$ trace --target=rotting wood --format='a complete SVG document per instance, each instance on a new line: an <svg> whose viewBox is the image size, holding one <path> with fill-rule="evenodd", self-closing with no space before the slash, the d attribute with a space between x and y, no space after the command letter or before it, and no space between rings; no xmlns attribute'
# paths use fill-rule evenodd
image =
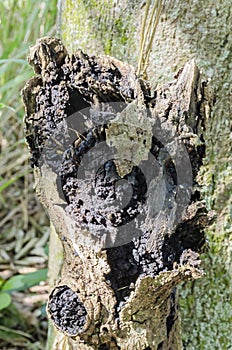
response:
<svg viewBox="0 0 232 350"><path fill-rule="evenodd" d="M183 281L203 277L198 253L202 248L205 240L203 231L209 219L197 187L197 176L205 150L203 134L205 121L208 116L212 101L207 99L208 88L200 79L200 73L194 61L189 61L172 82L160 85L153 92L148 83L137 78L134 68L111 57L90 57L80 51L70 57L59 39L41 38L31 50L29 61L38 75L30 80L23 90L23 98L26 110L25 123L25 132L34 169L37 195L46 209L63 245L64 251L64 261L60 280L57 286L52 290L48 304L48 313L58 330L65 335L65 340L71 349L95 349L156 350L181 349L180 321L176 288ZM99 164L99 171L91 178L77 178L78 169L85 155L92 149L100 156L102 150L96 148L102 141L108 149L113 148L116 160L108 159L103 165ZM121 179L128 182L132 188L133 198L123 212L112 204L112 196L116 196L116 183ZM108 234L102 236L94 233L93 226L97 229L102 226ZM95 183L95 193L89 196L90 183ZM131 230L122 231L130 222L134 223ZM54 350L62 348L61 342L53 345ZM138 222L137 217L141 211L144 219ZM104 199L107 204L104 208L98 207ZM84 116L75 112L85 110ZM153 161L155 168L149 168ZM78 124L78 130L72 128ZM87 230L91 226L92 234Z"/></svg>

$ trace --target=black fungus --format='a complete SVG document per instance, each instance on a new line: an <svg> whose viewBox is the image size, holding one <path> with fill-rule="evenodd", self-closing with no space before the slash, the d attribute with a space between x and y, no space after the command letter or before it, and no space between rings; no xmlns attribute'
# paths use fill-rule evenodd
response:
<svg viewBox="0 0 232 350"><path fill-rule="evenodd" d="M120 312L121 309L131 292L134 288L136 281L139 276L149 276L153 277L159 274L159 272L172 269L173 264L178 258L182 251L181 247L178 248L178 241L174 242L172 238L166 237L162 243L155 246L151 252L147 252L147 245L149 234L143 235L129 243L118 247L107 248L107 257L111 270L106 276L106 278L109 282L112 288L114 289L117 300L116 313Z"/></svg>
<svg viewBox="0 0 232 350"><path fill-rule="evenodd" d="M117 102L118 109L125 109L125 103L135 99L135 93L129 84L124 82L121 72L114 64L102 64L98 58L85 55L81 51L70 57L61 56L59 64L50 66L46 74L47 78L37 82L35 104L35 110L25 117L26 137L32 156L32 166L40 166L43 153L45 153L46 161L61 178L61 187L67 203L66 211L82 225L93 225L107 228L111 225L117 227L134 219L145 202L148 185L142 171L137 167L133 167L132 172L124 178L132 188L132 195L128 204L123 210L114 206L114 210L107 217L95 207L89 204L85 197L79 195L82 190L77 174L79 167L84 156L99 143L106 140L106 123L114 118L118 110L112 110L111 106L102 112L98 112L98 107L91 115L89 107L98 106L107 102ZM161 271L172 269L174 261L184 263L188 260L187 254L181 255L186 248L198 249L202 246L204 239L202 229L206 215L202 212L202 225L198 218L178 224L174 235L162 237L148 253L147 246L148 239L153 232L146 232L131 242L118 247L107 248L107 258L112 271L106 276L117 297L117 312L121 308L134 288L137 278L146 275L155 276ZM56 288L49 302L49 308L51 316L57 327L70 334L76 334L82 330L86 321L86 311L75 292L66 286ZM110 204L116 197L116 185L120 179L113 160L109 160L103 165L99 165L94 181L96 197ZM174 193L177 182L177 172L174 162L170 160L165 163L163 168L169 197ZM187 141L185 145L191 162L194 179L200 167L204 153L204 146L196 148ZM160 128L159 124L153 133L150 153L158 160L161 151L164 147L157 133ZM145 103L149 107L150 96L144 84L143 88ZM65 123L69 129L67 141L60 139L65 133ZM92 126L86 129L86 119ZM199 198L191 198L191 202L196 202ZM156 98L156 92L154 98L154 105ZM161 117L166 121L166 116ZM78 130L75 129L78 124Z"/></svg>
<svg viewBox="0 0 232 350"><path fill-rule="evenodd" d="M70 335L75 335L83 331L83 329L86 323L87 312L83 304L79 299L77 293L72 290L67 285L56 287L50 297L48 304L48 310L51 317L57 328L66 333Z"/></svg>

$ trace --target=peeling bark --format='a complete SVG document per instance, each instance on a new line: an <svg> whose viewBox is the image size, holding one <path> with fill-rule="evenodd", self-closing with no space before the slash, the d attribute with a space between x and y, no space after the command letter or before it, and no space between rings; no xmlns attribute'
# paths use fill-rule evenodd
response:
<svg viewBox="0 0 232 350"><path fill-rule="evenodd" d="M203 133L205 121L209 116L212 102L206 82L201 82L200 73L194 61L188 61L172 82L157 86L155 90L136 76L134 68L109 56L88 56L80 51L70 57L60 40L51 38L43 38L32 48L29 60L38 75L27 83L23 91L23 97L26 109L25 132L32 158L36 183L36 193L46 209L63 245L64 259L60 280L51 292L47 309L50 317L60 334L53 345L53 349L63 349L66 343L70 349L89 349L162 350L181 349L180 322L176 286L184 281L199 278L203 275L198 254L204 244L204 228L210 220L197 188L197 176L205 150ZM108 159L93 177L77 178L78 170L85 155L97 147L102 142L113 149L116 160ZM132 189L132 198L123 210L112 204L112 197L116 197L116 185L119 180L127 181ZM90 183L95 183L95 193L89 196ZM78 124L83 133L77 133L73 127ZM106 230L104 235L99 234L101 228ZM108 204L102 209L102 201ZM143 215L140 222L137 214ZM87 111L82 117L81 110ZM153 161L155 168L150 168ZM128 230L130 222L133 226Z"/></svg>

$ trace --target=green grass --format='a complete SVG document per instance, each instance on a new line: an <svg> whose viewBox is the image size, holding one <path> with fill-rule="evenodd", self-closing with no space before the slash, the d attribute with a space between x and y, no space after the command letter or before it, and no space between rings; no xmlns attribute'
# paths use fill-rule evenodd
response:
<svg viewBox="0 0 232 350"><path fill-rule="evenodd" d="M21 88L25 82L32 74L31 68L28 65L26 58L28 53L29 45L33 44L37 38L45 35L46 34L55 34L56 1L41 1L39 2L35 0L30 1L2 0L0 4L0 23L1 27L0 36L1 49L0 70L0 100L7 106L13 107L18 117L22 117L23 115L22 104L19 98L19 93Z"/></svg>
<svg viewBox="0 0 232 350"><path fill-rule="evenodd" d="M27 80L33 76L33 71L27 61L30 45L34 44L37 38L47 35L54 36L56 30L57 0L0 0L0 7L0 248L0 275L7 279L19 273L24 266L39 270L46 267L46 261L47 257L44 251L44 247L48 238L48 221L41 207L35 197L33 187L33 177L29 162L29 154L24 140L23 125L24 110L20 94L22 88ZM42 306L41 301L37 305L25 306L19 292L11 294L13 302L4 310L0 310L0 349L23 349L43 349L46 335L46 321L44 313L39 310ZM25 293L25 298L33 294L28 289ZM38 323L31 324L33 317ZM34 313L39 316L34 317Z"/></svg>

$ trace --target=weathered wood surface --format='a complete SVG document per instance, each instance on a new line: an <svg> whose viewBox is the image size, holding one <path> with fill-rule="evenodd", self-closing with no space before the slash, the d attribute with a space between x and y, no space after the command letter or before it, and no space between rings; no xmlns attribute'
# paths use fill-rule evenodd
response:
<svg viewBox="0 0 232 350"><path fill-rule="evenodd" d="M156 350L181 349L180 324L176 287L182 281L199 278L203 275L198 254L204 243L203 229L208 223L207 213L197 188L197 176L204 154L204 139L203 135L205 120L209 115L212 101L206 84L201 82L199 71L193 60L188 62L172 82L160 85L154 90L136 76L134 68L109 56L90 57L80 52L70 56L60 41L50 38L43 38L32 48L29 60L38 75L28 82L22 92L26 109L25 126L35 174L37 195L46 209L63 245L64 251L64 261L60 279L51 294L48 306L48 313L60 333L52 349L63 349L65 345L71 349L95 349ZM106 231L112 233L113 243L88 234L88 226L98 219L95 214L89 222L86 213L91 201L75 189L83 189L81 181L74 176L82 159L78 157L81 147L87 147L84 135L72 135L69 155L61 159L58 155L67 151L48 143L54 138L60 142L60 137L73 127L73 118L70 126L66 120L78 110L89 107L95 111L91 125L91 117L82 125L93 133L95 140L99 137L115 147L117 156L122 154L122 160L115 163L113 174L117 180L128 175L136 177L132 171L144 161L149 162L149 151L154 157L163 176L153 176L158 183L150 182L149 200L139 203L147 220L144 231L125 244L116 238L121 229L106 217ZM94 122L104 105L104 112L110 113L110 119L104 120L106 125L102 135ZM177 199L180 188L184 188L183 207ZM98 178L102 187L110 185L105 179ZM140 155L136 158L133 151L135 143ZM57 159L62 161L61 170L57 171ZM145 123L143 138L138 132ZM117 136L122 136L123 143L117 142ZM160 204L158 199L163 196L165 200ZM125 134L130 136L130 142L126 141ZM82 220L86 228L81 229ZM164 192L161 196L158 188ZM149 149L141 146L147 144ZM85 209L84 215L81 206Z"/></svg>
<svg viewBox="0 0 232 350"><path fill-rule="evenodd" d="M211 117L206 126L206 155L201 173L201 189L208 207L216 211L217 215L215 223L206 232L209 245L209 249L204 257L204 265L207 272L205 278L183 285L179 290L182 296L181 307L184 344L188 350L194 350L199 348L210 349L218 349L230 347L231 322L227 322L232 315L231 292L231 235L232 231L231 218L232 151L231 132L232 128L231 85L231 60L232 46L231 33L232 13L230 0L223 0L219 2L212 0L165 0L159 23L156 30L147 71L149 81L154 84L170 81L177 70L183 66L186 61L194 58L204 77L208 78L217 98ZM150 3L149 16L158 1L104 0L95 1L75 0L59 1L62 5L60 33L63 41L69 52L74 52L80 47L89 54L101 54L106 53L137 67L141 49L140 45L142 30L142 24L146 8L145 4Z"/></svg>

